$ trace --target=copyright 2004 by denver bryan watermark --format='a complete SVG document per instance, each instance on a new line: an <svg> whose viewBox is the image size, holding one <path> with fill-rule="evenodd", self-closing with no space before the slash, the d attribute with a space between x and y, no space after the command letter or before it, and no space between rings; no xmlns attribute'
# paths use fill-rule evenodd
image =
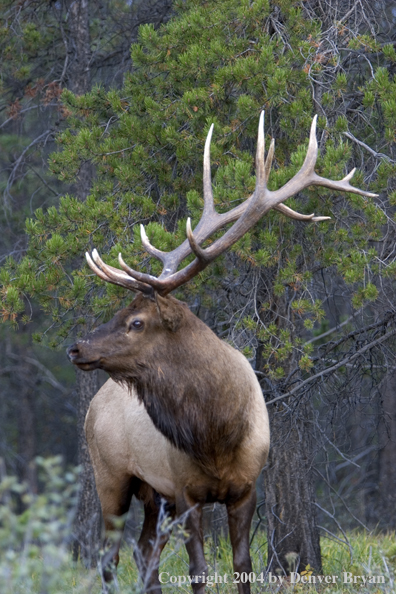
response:
<svg viewBox="0 0 396 594"><path fill-rule="evenodd" d="M160 572L159 577L161 584L176 585L180 587L185 585L197 583L203 583L210 587L216 584L265 583L282 585L284 583L299 584L321 584L328 585L340 583L361 585L370 584L385 584L385 576L381 575L355 575L350 572L342 572L338 575L315 575L310 572L305 572L301 574L297 572L293 572L287 577L274 574L270 572L267 574L262 573L258 574L253 572L247 573L240 573L236 572L229 574L220 574L216 572L214 574L193 576L185 575L173 575L168 572Z"/></svg>

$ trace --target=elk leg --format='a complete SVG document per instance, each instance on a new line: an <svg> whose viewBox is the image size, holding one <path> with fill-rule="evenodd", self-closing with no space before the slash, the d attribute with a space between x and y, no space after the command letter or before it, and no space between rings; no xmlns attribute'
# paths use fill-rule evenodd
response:
<svg viewBox="0 0 396 594"><path fill-rule="evenodd" d="M105 551L101 560L101 564L103 581L103 590L107 591L106 584L115 580L115 571L119 562L119 552L122 536L122 529L117 525L118 533L116 537L111 539L108 535L110 532L115 530L114 521L114 517L120 517L128 512L131 501L136 485L137 478L125 476L118 480L113 476L108 478L106 485L102 484L100 480L96 481L97 490L101 504L104 522L105 532L105 538L103 547Z"/></svg>
<svg viewBox="0 0 396 594"><path fill-rule="evenodd" d="M185 493L181 497L177 499L176 506L176 510L179 517L185 514L185 526L189 536L186 543L186 547L189 557L189 573L192 580L192 587L194 594L204 594L205 588L205 581L207 574L207 567L204 555L202 521L202 506L196 503Z"/></svg>
<svg viewBox="0 0 396 594"><path fill-rule="evenodd" d="M158 522L160 515L161 504L160 497L155 494L149 501L144 503L144 521L137 548L134 552L134 556L141 578L143 582L145 591L156 594L161 594L161 586L159 581L158 572L160 557L162 551L170 537L170 531L162 532ZM175 506L165 503L163 511L173 519L175 515Z"/></svg>
<svg viewBox="0 0 396 594"><path fill-rule="evenodd" d="M240 574L245 572L248 576L252 569L252 565L249 550L249 535L252 518L256 507L256 493L254 485L249 493L241 500L227 504L228 520L230 536L233 552L233 562L234 572ZM238 594L250 594L250 584L247 578L246 583L238 582Z"/></svg>

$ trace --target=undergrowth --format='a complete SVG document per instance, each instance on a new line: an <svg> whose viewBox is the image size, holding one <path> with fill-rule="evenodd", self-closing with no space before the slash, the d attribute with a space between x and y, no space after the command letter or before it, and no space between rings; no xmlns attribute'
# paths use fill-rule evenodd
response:
<svg viewBox="0 0 396 594"><path fill-rule="evenodd" d="M63 472L59 459L38 459L43 494L33 495L13 477L6 477L0 484L0 594L100 594L101 582L97 570L87 570L81 563L73 564L70 552L73 519L77 494L77 471ZM267 551L265 531L255 533L251 549L254 575L250 576L253 593L275 592L298 593L326 592L336 594L355 592L375 594L396 594L396 587L394 581L396 570L396 539L394 533L381 533L356 531L348 534L349 546L337 540L321 539L323 574L332 583L324 583L325 578L319 579L313 567L297 568L296 572L306 580L316 578L316 583L291 583L290 578L283 578L281 584L278 576L273 576L271 584L265 571ZM205 553L213 583L207 587L207 591L225 594L238 591L233 579L231 547L228 538L205 539ZM163 582L163 590L191 594L192 590L188 583L188 557L181 537L172 536L162 555L160 570ZM118 571L118 582L113 594L139 594L141 590L131 545L125 543L121 551L121 558Z"/></svg>

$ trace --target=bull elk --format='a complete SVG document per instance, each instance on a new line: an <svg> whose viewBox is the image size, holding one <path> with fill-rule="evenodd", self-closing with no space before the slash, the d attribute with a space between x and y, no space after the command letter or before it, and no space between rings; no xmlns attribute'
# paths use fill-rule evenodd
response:
<svg viewBox="0 0 396 594"><path fill-rule="evenodd" d="M226 504L235 573L252 572L249 548L249 531L256 501L255 482L267 459L269 447L269 422L264 399L254 371L243 355L221 340L182 303L168 294L188 281L237 241L272 208L292 218L305 221L318 221L330 218L299 214L282 204L284 200L311 185L370 196L374 195L351 186L349 182L355 170L338 182L318 176L314 171L318 151L316 136L316 115L312 123L306 159L298 173L280 189L272 192L266 187L274 153L274 140L264 160L263 112L260 117L256 163L256 184L254 193L247 200L226 213L218 214L214 207L210 167L210 145L213 128L212 124L205 144L203 181L204 205L202 217L194 232L187 220L187 239L171 253L162 252L151 245L141 225L142 244L149 254L161 260L164 270L158 278L129 268L119 254L120 269L104 264L96 250L86 256L89 266L102 279L138 293L130 305L116 314L114 318L68 348L69 359L82 370L105 369L111 377L93 399L86 417L85 430L107 532L113 528L113 518L127 513L133 494L144 502L145 517L139 544L138 562L140 574L147 590L161 593L158 571L160 553L167 540L165 535L159 546L153 546L156 535L160 496L167 501L170 512L185 517L191 582L195 594L204 593L207 570L203 551L202 506L210 501ZM105 565L110 559L118 565L119 540L104 558L103 575L106 582L113 580L113 572ZM201 244L217 231L233 221L226 233L204 249ZM197 258L179 271L179 264L192 252ZM239 594L249 594L249 583L239 583Z"/></svg>

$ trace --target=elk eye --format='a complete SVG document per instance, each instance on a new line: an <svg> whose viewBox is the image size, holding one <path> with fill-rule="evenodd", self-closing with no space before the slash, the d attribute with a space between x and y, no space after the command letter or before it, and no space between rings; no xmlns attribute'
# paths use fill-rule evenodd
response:
<svg viewBox="0 0 396 594"><path fill-rule="evenodd" d="M144 323L140 320L137 319L137 320L132 321L129 327L130 330L139 330L143 329L144 325Z"/></svg>

